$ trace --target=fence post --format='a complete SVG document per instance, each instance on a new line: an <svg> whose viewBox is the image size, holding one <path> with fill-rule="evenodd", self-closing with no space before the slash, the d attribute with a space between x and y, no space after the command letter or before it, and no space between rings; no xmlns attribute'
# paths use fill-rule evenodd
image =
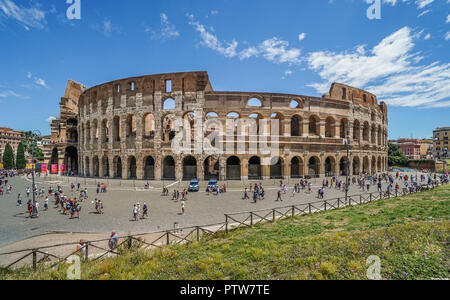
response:
<svg viewBox="0 0 450 300"><path fill-rule="evenodd" d="M337 203L339 209L340 207L340 198L337 198Z"/></svg>
<svg viewBox="0 0 450 300"><path fill-rule="evenodd" d="M369 202L372 202L372 198L373 196L372 195L374 194L370 193L370 198Z"/></svg>
<svg viewBox="0 0 450 300"><path fill-rule="evenodd" d="M309 213L310 214L312 214L311 203L308 203Z"/></svg>
<svg viewBox="0 0 450 300"><path fill-rule="evenodd" d="M275 222L276 216L275 209L273 209L273 222Z"/></svg>
<svg viewBox="0 0 450 300"><path fill-rule="evenodd" d="M296 216L295 215L295 206L292 206L292 217Z"/></svg>
<svg viewBox="0 0 450 300"><path fill-rule="evenodd" d="M360 196L360 206L362 203L362 193Z"/></svg>
<svg viewBox="0 0 450 300"><path fill-rule="evenodd" d="M35 249L34 248L32 253L33 253L32 257L33 255L32 259L33 257L33 270L36 271L37 269L37 253Z"/></svg>
<svg viewBox="0 0 450 300"><path fill-rule="evenodd" d="M88 245L89 247L89 242L86 242L85 247L85 259L86 263L88 260L88 257L89 253L88 255L89 250Z"/></svg>
<svg viewBox="0 0 450 300"><path fill-rule="evenodd" d="M225 221L226 225L226 229L225 227L226 231L226 234L228 234L228 216L229 215L225 214L225 218L227 219Z"/></svg>
<svg viewBox="0 0 450 300"><path fill-rule="evenodd" d="M324 210L327 211L327 202L325 199L324 204Z"/></svg>
<svg viewBox="0 0 450 300"><path fill-rule="evenodd" d="M130 235L128 238L128 244L127 242L128 246L128 249L131 249L132 245L132 238Z"/></svg>
<svg viewBox="0 0 450 300"><path fill-rule="evenodd" d="M167 245L171 244L170 243L170 238L169 231L167 231L166 236Z"/></svg>
<svg viewBox="0 0 450 300"><path fill-rule="evenodd" d="M398 190L396 188L395 193L395 197L398 197Z"/></svg>
<svg viewBox="0 0 450 300"><path fill-rule="evenodd" d="M197 241L201 240L200 239L200 231L199 226L196 226L197 237Z"/></svg>
<svg viewBox="0 0 450 300"><path fill-rule="evenodd" d="M253 227L253 212L250 212L250 226Z"/></svg>
<svg viewBox="0 0 450 300"><path fill-rule="evenodd" d="M380 196L379 200L382 200L383 198L382 192L380 192Z"/></svg>

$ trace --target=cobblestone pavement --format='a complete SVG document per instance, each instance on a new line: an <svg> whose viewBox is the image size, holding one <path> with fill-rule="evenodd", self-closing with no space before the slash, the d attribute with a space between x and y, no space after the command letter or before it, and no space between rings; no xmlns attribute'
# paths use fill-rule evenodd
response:
<svg viewBox="0 0 450 300"><path fill-rule="evenodd" d="M276 195L279 188L279 180L262 181L266 192L265 200L258 201L255 205L251 200L242 200L243 190L241 182L227 182L228 192L219 196L207 195L202 187L199 193L189 193L186 203L186 213L181 216L181 202L171 200L171 192L176 188L184 189L189 184L185 182L174 184L170 189L169 197L162 197L160 187L147 190L136 188L111 187L106 194L100 194L99 198L103 201L105 213L101 215L95 214L95 205L91 202L97 196L95 186L88 186L89 200L82 203L81 219L70 220L68 215L62 215L54 206L54 199L50 196L49 211L43 211L43 204L44 198L39 198L40 209L39 218L30 220L26 211L26 187L31 187L31 183L28 179L16 177L9 182L13 187L13 192L0 197L0 247L48 232L106 234L115 229L120 235L143 233L174 229L174 222L178 222L179 227L200 226L225 222L224 214L245 211L254 211L317 201L317 191L322 183L322 179L314 180L312 195L303 192L292 197L292 186L299 181L290 181L287 194L282 195L283 202L276 202ZM145 201L149 207L149 218L145 220L133 221L132 216L133 204L138 202L142 205ZM325 199L331 199L344 196L343 192L330 187L325 193ZM56 187L57 181L45 182L40 177L37 184L40 189L43 185L46 189L50 186ZM352 186L349 195L365 194L356 186ZM23 203L21 207L17 206L17 198L19 192L23 197ZM65 191L70 191L67 181L61 185ZM376 186L371 186L371 192L376 192ZM387 188L384 181L383 189ZM74 198L79 195L74 193Z"/></svg>

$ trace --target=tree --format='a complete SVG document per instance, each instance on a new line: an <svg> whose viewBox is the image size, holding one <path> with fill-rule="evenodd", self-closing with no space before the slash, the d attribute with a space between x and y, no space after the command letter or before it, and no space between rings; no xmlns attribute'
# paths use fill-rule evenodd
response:
<svg viewBox="0 0 450 300"><path fill-rule="evenodd" d="M389 165L392 166L401 166L405 167L409 165L409 160L401 151L397 145L389 143L388 160Z"/></svg>
<svg viewBox="0 0 450 300"><path fill-rule="evenodd" d="M44 160L44 157L42 149L37 145L37 141L41 141L39 140L43 139L39 136L30 131L26 131L28 132L22 132L22 141L24 145L25 149L26 152L30 154L34 151L34 154L38 161L40 161Z"/></svg>
<svg viewBox="0 0 450 300"><path fill-rule="evenodd" d="M13 150L9 143L8 143L5 148L4 154L3 157L3 165L5 169L13 169L15 165L14 162L14 155Z"/></svg>
<svg viewBox="0 0 450 300"><path fill-rule="evenodd" d="M19 143L17 150L16 163L16 168L20 170L23 169L25 169L26 165L25 155L25 151L23 143Z"/></svg>

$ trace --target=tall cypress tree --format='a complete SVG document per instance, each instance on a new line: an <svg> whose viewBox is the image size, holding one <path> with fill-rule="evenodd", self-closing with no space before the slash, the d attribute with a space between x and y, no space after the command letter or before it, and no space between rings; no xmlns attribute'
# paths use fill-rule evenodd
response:
<svg viewBox="0 0 450 300"><path fill-rule="evenodd" d="M5 148L4 154L3 157L3 164L5 169L13 169L15 165L14 162L14 154L12 148L9 143L8 143Z"/></svg>
<svg viewBox="0 0 450 300"><path fill-rule="evenodd" d="M25 154L24 146L22 142L20 142L17 149L16 166L17 169L20 170L25 169L26 165Z"/></svg>

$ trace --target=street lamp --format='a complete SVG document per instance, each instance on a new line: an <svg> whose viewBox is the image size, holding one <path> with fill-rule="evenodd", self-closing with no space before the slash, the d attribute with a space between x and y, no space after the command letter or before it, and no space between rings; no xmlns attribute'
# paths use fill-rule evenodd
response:
<svg viewBox="0 0 450 300"><path fill-rule="evenodd" d="M345 141L344 139L344 143L346 146L347 155L346 168L346 179L345 198L345 203L347 204L348 199L349 183L350 164L350 152L349 154L350 148L350 136L348 131L347 132Z"/></svg>
<svg viewBox="0 0 450 300"><path fill-rule="evenodd" d="M36 213L36 208L35 210L36 204L36 200L35 193L37 189L36 190L35 181L35 162L36 164L35 158L35 154L34 150L37 139L41 136L41 132L39 130L35 130L31 132L31 138L30 136L31 141L31 145L32 163L32 183L33 203L33 210L31 217L34 218L38 217Z"/></svg>

